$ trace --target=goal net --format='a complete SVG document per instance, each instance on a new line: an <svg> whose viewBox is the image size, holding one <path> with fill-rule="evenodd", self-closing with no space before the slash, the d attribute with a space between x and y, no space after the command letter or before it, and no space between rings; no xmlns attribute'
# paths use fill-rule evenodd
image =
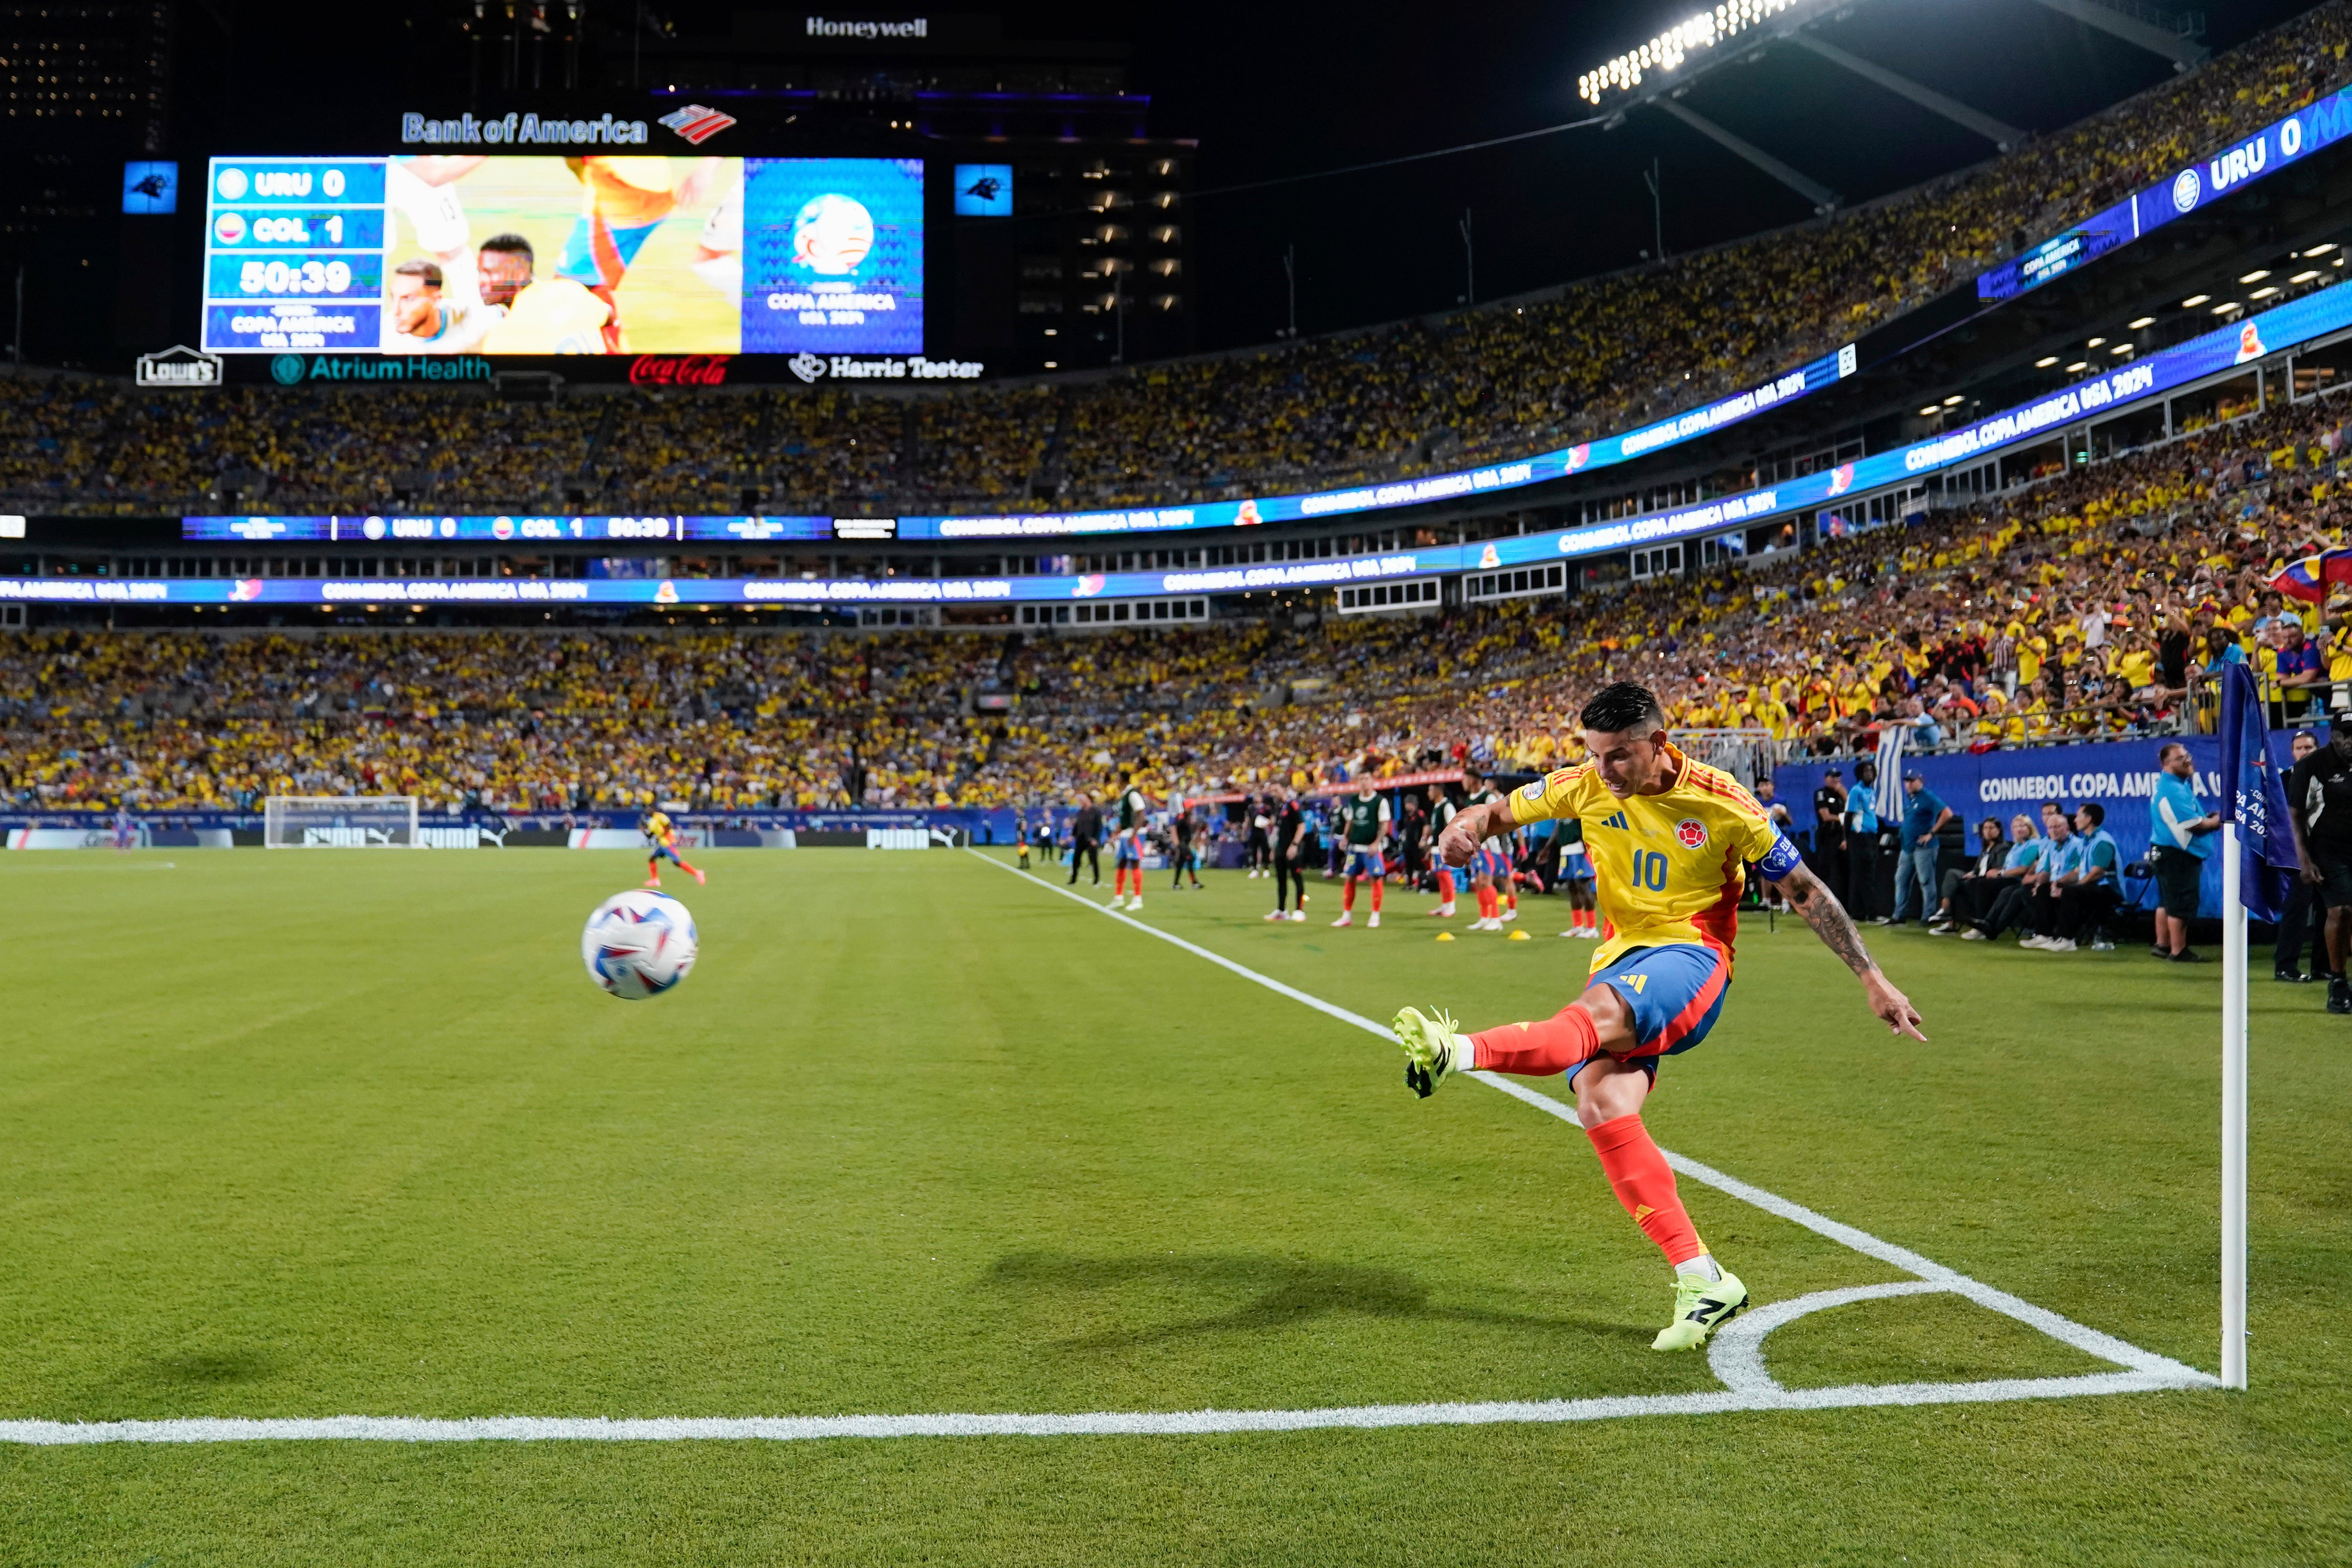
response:
<svg viewBox="0 0 2352 1568"><path fill-rule="evenodd" d="M309 797L272 795L265 800L265 845L268 847L411 847L419 846L417 797L410 795Z"/></svg>

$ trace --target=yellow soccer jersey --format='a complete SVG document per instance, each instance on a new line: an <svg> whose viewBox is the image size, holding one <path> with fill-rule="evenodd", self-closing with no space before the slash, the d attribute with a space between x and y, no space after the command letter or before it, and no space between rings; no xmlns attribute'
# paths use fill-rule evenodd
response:
<svg viewBox="0 0 2352 1568"><path fill-rule="evenodd" d="M671 821L665 813L655 812L646 818L644 826L645 836L655 844L668 847L674 842L675 835Z"/></svg>
<svg viewBox="0 0 2352 1568"><path fill-rule="evenodd" d="M1512 792L1507 807L1515 824L1573 817L1580 821L1586 850L1595 868L1597 901L1608 926L1591 966L1595 973L1633 948L1675 943L1708 945L1730 955L1737 931L1737 904L1745 885L1745 864L1759 861L1776 881L1799 863L1798 853L1751 795L1728 775L1668 747L1676 772L1673 785L1664 794L1620 798L1606 789L1592 763L1559 771Z"/></svg>

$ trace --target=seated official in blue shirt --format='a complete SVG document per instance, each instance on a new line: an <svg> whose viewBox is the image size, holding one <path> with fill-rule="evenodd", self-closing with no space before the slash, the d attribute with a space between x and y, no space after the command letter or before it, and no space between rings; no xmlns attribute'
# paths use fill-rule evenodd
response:
<svg viewBox="0 0 2352 1568"><path fill-rule="evenodd" d="M2116 840L2104 829L2105 808L2095 802L2084 802L2071 819L2075 835L2067 841L2057 866L2038 895L2034 923L2040 934L2020 944L2053 952L2074 952L2086 934L2095 952L2113 949L2113 942L2100 934L2099 925L2119 903L2120 858Z"/></svg>
<svg viewBox="0 0 2352 1568"><path fill-rule="evenodd" d="M2004 895L2013 895L2011 915L2021 918L2027 900L2026 879L2040 866L2050 842L2037 834L2032 818L2021 812L2011 819L2008 840L1996 865L1962 879L1955 890L1952 902L1953 920L1965 940L1987 941L2008 922L1993 923L1991 915Z"/></svg>

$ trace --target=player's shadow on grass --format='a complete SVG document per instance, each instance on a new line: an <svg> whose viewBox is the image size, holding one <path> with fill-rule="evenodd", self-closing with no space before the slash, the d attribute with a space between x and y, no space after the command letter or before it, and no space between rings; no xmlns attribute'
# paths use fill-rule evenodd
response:
<svg viewBox="0 0 2352 1568"><path fill-rule="evenodd" d="M1349 1313L1383 1318L1407 1318L1526 1330L1573 1331L1606 1337L1648 1340L1651 1331L1594 1319L1551 1317L1431 1303L1427 1286L1396 1269L1271 1256L1225 1254L1124 1258L1098 1258L1045 1253L1020 1253L1001 1258L987 1276L988 1284L1027 1292L1117 1290L1139 1286L1225 1296L1249 1292L1249 1299L1223 1312L1176 1322L1112 1331L1054 1342L1056 1348L1070 1350L1124 1349L1204 1334L1282 1330L1327 1315Z"/></svg>

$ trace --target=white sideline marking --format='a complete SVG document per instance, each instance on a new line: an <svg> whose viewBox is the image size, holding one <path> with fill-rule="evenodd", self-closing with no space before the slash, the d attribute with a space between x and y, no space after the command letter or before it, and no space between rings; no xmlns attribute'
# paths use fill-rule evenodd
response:
<svg viewBox="0 0 2352 1568"><path fill-rule="evenodd" d="M455 1418L352 1415L310 1418L188 1418L107 1422L0 1420L0 1443L39 1446L297 1441L467 1442L488 1441L793 1441L919 1437L1175 1436L1502 1424L1555 1424L1637 1417L1983 1403L2219 1388L2219 1379L2082 1325L1685 1157L1666 1153L1675 1171L1915 1276L1914 1279L1825 1290L1765 1305L1734 1320L1711 1338L1709 1367L1727 1385L1722 1391L1558 1400L1412 1404L1282 1410L629 1418L519 1416ZM1763 1363L1762 1342L1773 1330L1811 1312L1867 1300L1930 1293L1956 1293L2129 1371L2056 1377L1788 1389L1772 1378ZM1173 935L1130 920L1058 883L1041 885L1320 1012L1388 1039L1385 1027ZM1477 1072L1470 1076L1573 1124L1573 1109L1506 1078ZM969 848L966 852L1010 872L1015 868Z"/></svg>
<svg viewBox="0 0 2352 1568"><path fill-rule="evenodd" d="M200 1418L101 1423L0 1420L0 1441L36 1446L343 1440L403 1442L754 1440L797 1441L858 1438L1203 1435L1514 1423L1554 1424L1654 1415L1688 1415L1993 1402L2179 1390L2179 1381L2137 1372L2065 1377L1806 1389L1743 1390L1566 1400L1373 1405L1290 1410L1037 1414L961 1414L789 1417L580 1418L517 1416L446 1419L357 1415L318 1418Z"/></svg>

